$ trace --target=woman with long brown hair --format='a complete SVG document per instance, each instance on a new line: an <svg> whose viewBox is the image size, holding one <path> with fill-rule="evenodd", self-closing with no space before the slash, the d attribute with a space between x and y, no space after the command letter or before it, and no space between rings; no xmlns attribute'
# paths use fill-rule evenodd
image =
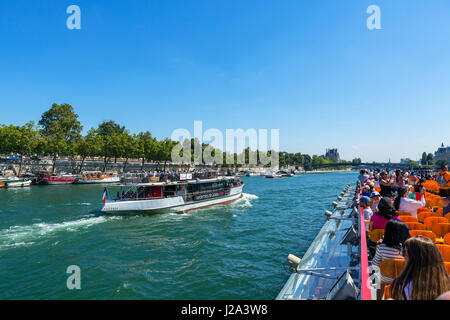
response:
<svg viewBox="0 0 450 320"><path fill-rule="evenodd" d="M433 300L450 289L450 279L446 271L442 257L440 252L432 240L423 236L415 236L405 241L405 245L402 251L405 258L405 266L403 271L393 282L391 286L391 297L395 300Z"/></svg>

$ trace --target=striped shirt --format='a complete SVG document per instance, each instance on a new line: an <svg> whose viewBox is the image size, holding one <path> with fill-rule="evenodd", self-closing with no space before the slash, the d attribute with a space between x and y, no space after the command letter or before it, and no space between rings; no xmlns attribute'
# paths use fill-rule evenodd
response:
<svg viewBox="0 0 450 320"><path fill-rule="evenodd" d="M382 243L382 244L378 245L375 255L372 261L372 265L375 266L379 267L380 263L385 260L390 259L404 259L404 258L401 254L400 250L393 248L389 247ZM384 282L388 283L392 283L393 279L385 277L382 275L380 275L381 281Z"/></svg>

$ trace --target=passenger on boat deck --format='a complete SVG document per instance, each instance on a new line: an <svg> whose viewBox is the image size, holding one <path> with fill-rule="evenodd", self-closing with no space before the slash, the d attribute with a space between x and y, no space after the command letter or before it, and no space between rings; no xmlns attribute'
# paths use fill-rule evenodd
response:
<svg viewBox="0 0 450 320"><path fill-rule="evenodd" d="M383 197L380 201L378 205L378 212L374 213L371 219L370 228L370 230L377 229L385 229L386 225L391 219L395 219L399 220L399 218L394 207L392 206L392 202L390 198L386 197Z"/></svg>
<svg viewBox="0 0 450 320"><path fill-rule="evenodd" d="M378 211L378 205L381 199L381 194L376 191L374 191L370 196L373 201L372 208L373 213L374 213Z"/></svg>
<svg viewBox="0 0 450 320"><path fill-rule="evenodd" d="M364 185L363 188L362 196L370 197L371 193L370 188L368 185Z"/></svg>
<svg viewBox="0 0 450 320"><path fill-rule="evenodd" d="M417 177L416 177L414 172L410 172L412 173L409 176L409 184L411 185L415 185L417 180Z"/></svg>
<svg viewBox="0 0 450 320"><path fill-rule="evenodd" d="M397 211L405 211L410 212L412 216L417 218L417 210L420 208L425 207L426 203L425 196L424 197L425 188L422 188L421 193L421 201L416 201L412 199L408 198L409 191L408 188L404 187L400 187L397 191L397 197L396 197L394 202L394 206Z"/></svg>
<svg viewBox="0 0 450 320"><path fill-rule="evenodd" d="M360 199L360 206L365 210L363 210L365 226L366 226L366 231L369 231L369 224L373 214L372 210L370 207L370 202L371 202L370 198L366 196L362 196Z"/></svg>
<svg viewBox="0 0 450 320"><path fill-rule="evenodd" d="M387 259L402 259L404 258L401 252L403 247L406 240L410 238L409 228L406 224L401 221L397 220L390 220L387 224L385 230L384 236L382 241L380 240L381 243L377 246L376 252L372 261L372 266L380 267L379 266L381 262ZM392 283L393 279L385 277L380 274L381 285L379 289L377 289L377 300L381 300L383 296L384 292L385 283Z"/></svg>
<svg viewBox="0 0 450 320"><path fill-rule="evenodd" d="M361 184L364 184L364 182L368 177L369 179L369 174L368 176L367 171L363 170L362 170L360 172L360 176L359 174L358 178Z"/></svg>
<svg viewBox="0 0 450 320"><path fill-rule="evenodd" d="M445 268L441 253L433 241L426 237L422 236L415 236L405 241L405 244L402 253L405 259L405 265L402 272L392 283L390 290L390 296L395 300L434 300L444 293L450 290L450 278Z"/></svg>
<svg viewBox="0 0 450 320"><path fill-rule="evenodd" d="M380 186L381 190L380 193L382 197L390 197L392 193L392 187L395 183L395 179L394 181L393 177L389 177L387 173L383 171L380 175Z"/></svg>
<svg viewBox="0 0 450 320"><path fill-rule="evenodd" d="M450 213L450 189L448 189L447 192L447 196L442 198L443 216L444 216Z"/></svg>

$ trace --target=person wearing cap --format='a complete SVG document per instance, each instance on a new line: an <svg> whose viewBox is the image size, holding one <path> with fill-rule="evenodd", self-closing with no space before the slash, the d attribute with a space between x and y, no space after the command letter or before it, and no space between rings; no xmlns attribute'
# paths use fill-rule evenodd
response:
<svg viewBox="0 0 450 320"><path fill-rule="evenodd" d="M372 212L375 213L378 211L378 204L382 198L379 192L375 191L370 196L373 201L372 208Z"/></svg>
<svg viewBox="0 0 450 320"><path fill-rule="evenodd" d="M366 231L367 233L369 230L369 226L371 218L373 214L372 210L370 207L370 203L371 201L369 197L367 196L362 196L360 199L360 205L363 209L364 221L365 221Z"/></svg>
<svg viewBox="0 0 450 320"><path fill-rule="evenodd" d="M363 186L363 189L362 196L370 197L370 193L371 195L369 184L368 186L367 184Z"/></svg>

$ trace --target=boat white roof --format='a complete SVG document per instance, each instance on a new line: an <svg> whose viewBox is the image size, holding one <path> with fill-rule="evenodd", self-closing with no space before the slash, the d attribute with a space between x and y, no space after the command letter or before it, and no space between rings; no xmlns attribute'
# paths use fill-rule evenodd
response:
<svg viewBox="0 0 450 320"><path fill-rule="evenodd" d="M220 177L208 179L186 180L174 181L164 182L160 182L138 183L127 183L116 185L117 186L129 186L127 187L134 186L161 186L176 185L195 184L206 183L210 183L219 181L236 179L236 176L220 176Z"/></svg>

